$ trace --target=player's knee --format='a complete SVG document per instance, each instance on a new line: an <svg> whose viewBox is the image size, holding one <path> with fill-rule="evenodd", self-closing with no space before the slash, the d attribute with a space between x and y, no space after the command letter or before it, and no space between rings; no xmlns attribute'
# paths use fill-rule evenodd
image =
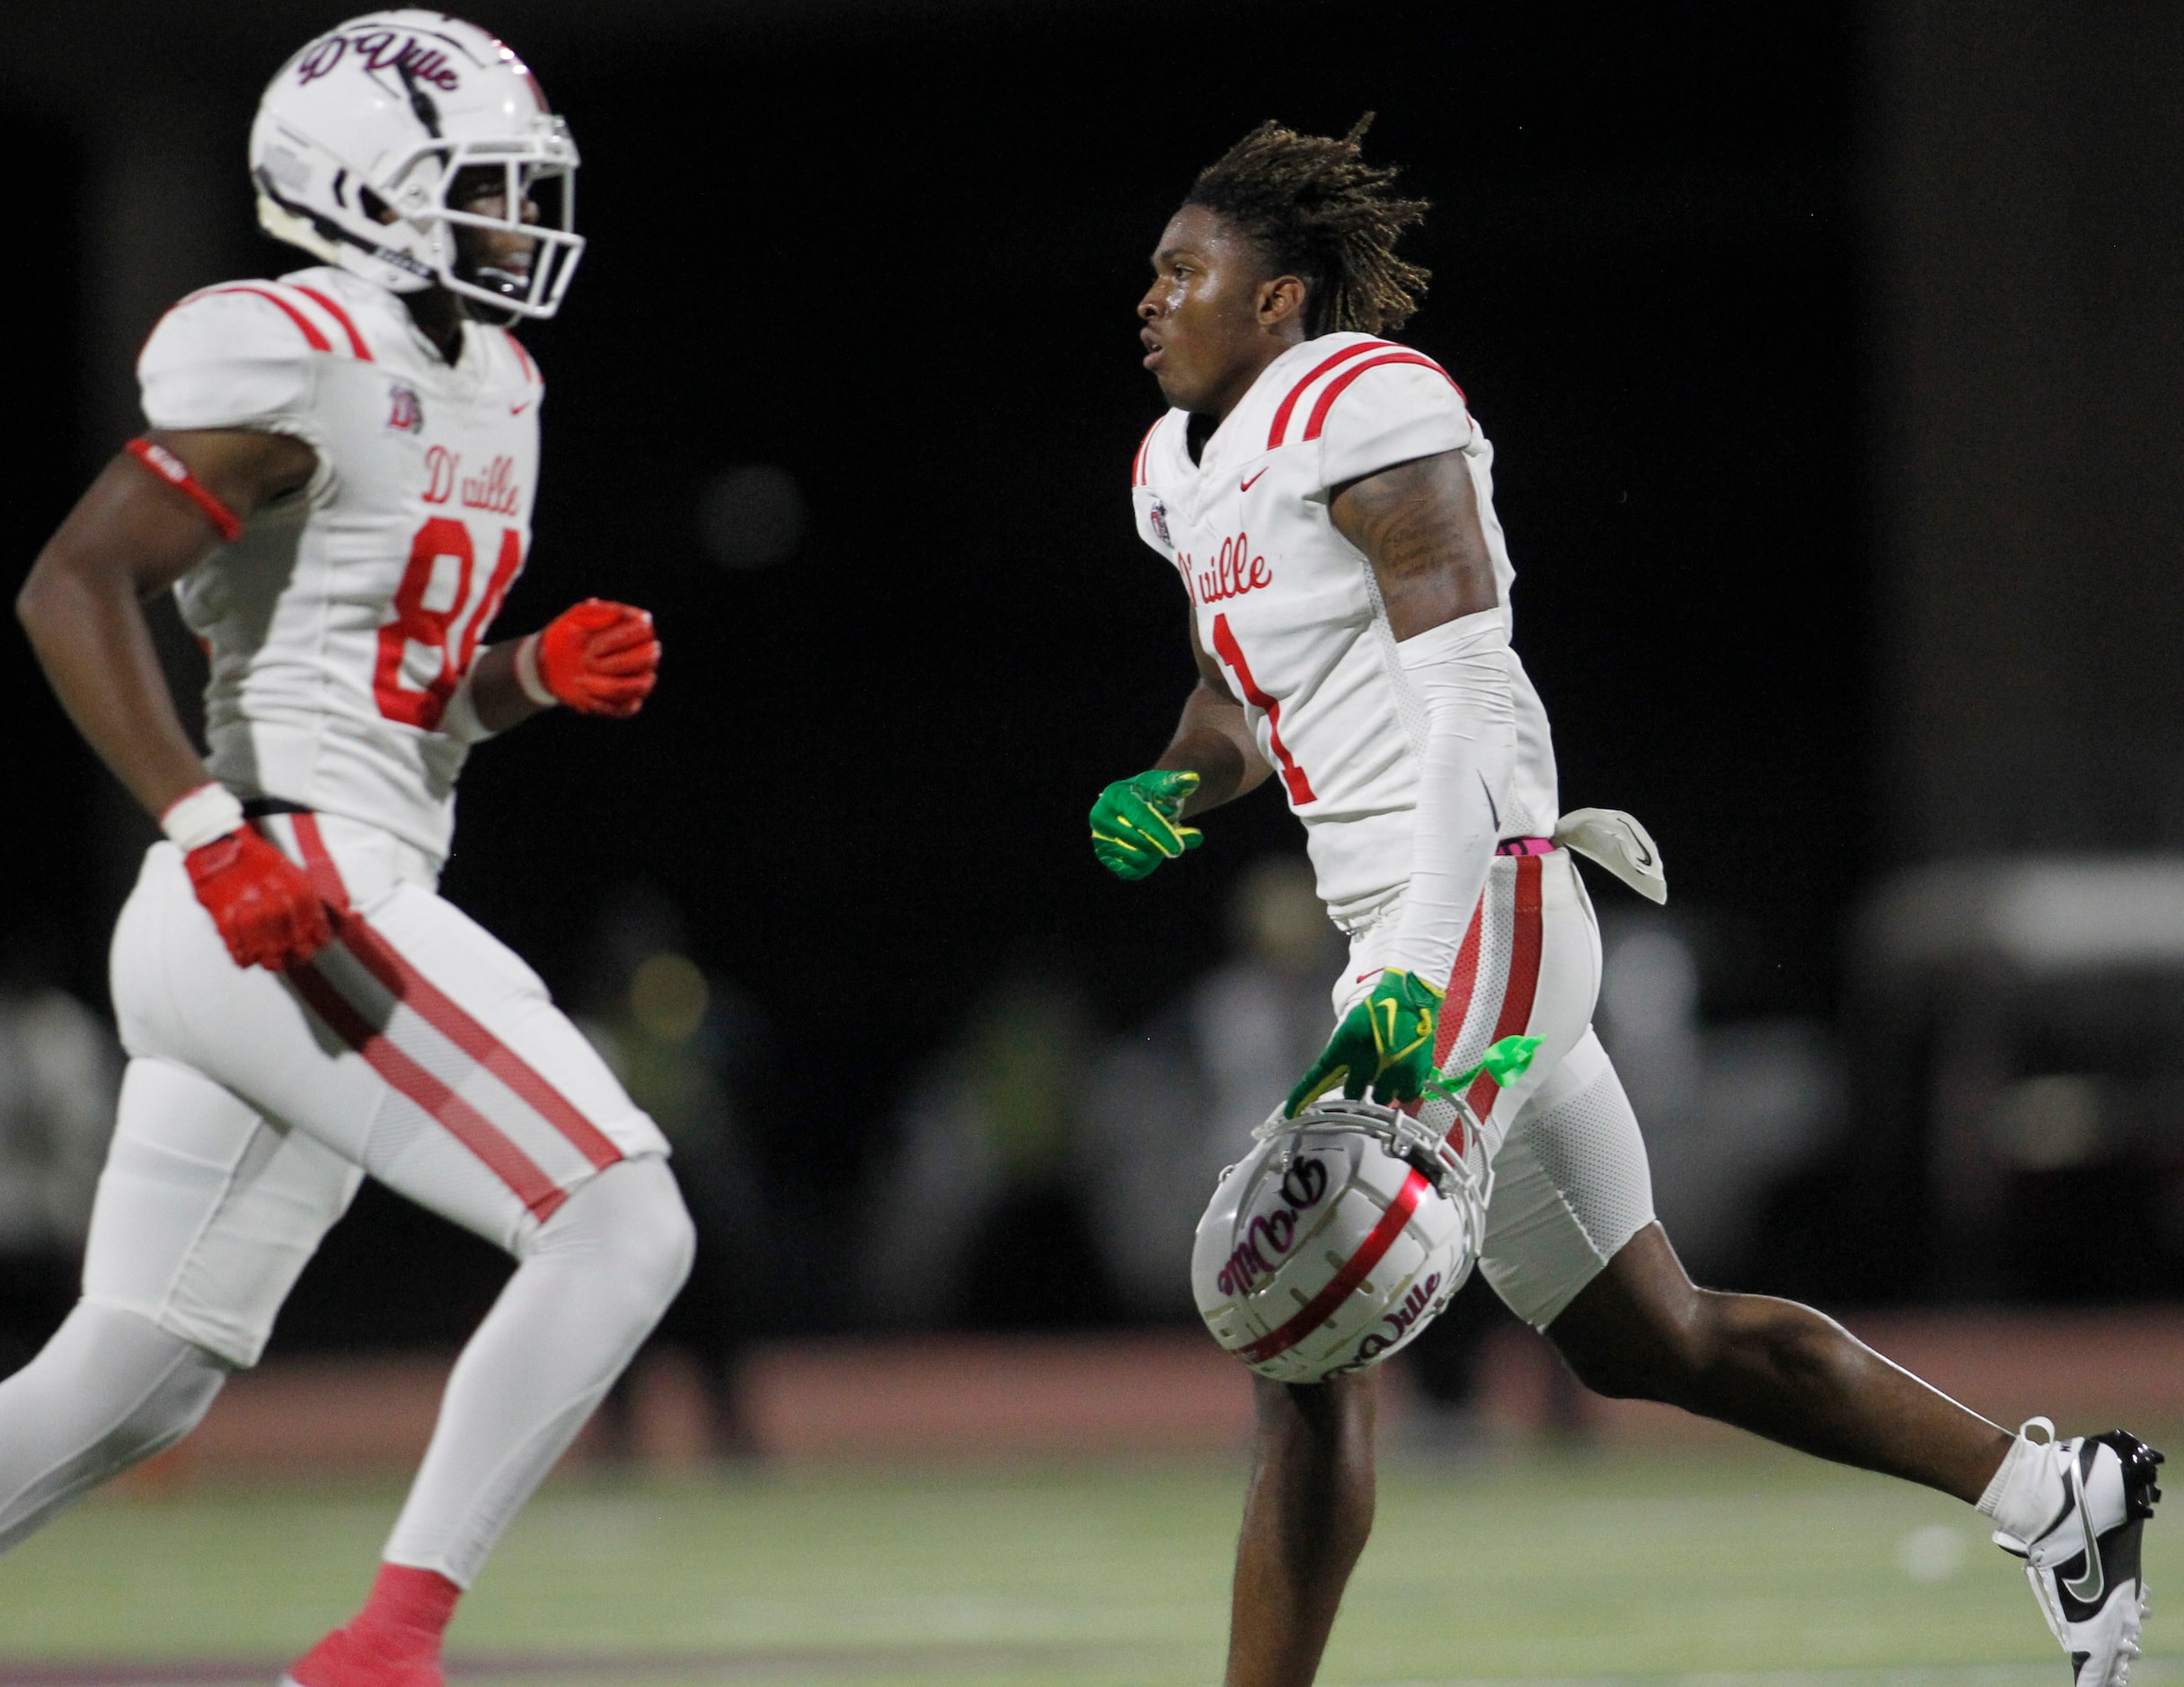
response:
<svg viewBox="0 0 2184 1687"><path fill-rule="evenodd" d="M1668 1299L1640 1303L1621 1321L1567 1329L1559 1321L1550 1332L1569 1369L1588 1390L1605 1398L1646 1400L1686 1406L1702 1388L1705 1377L1720 1360L1722 1335L1718 1302L1731 1298L1693 1288Z"/></svg>
<svg viewBox="0 0 2184 1687"><path fill-rule="evenodd" d="M200 1424L225 1382L227 1372L217 1360L194 1349L117 1426L109 1443L121 1462L132 1463L155 1455L179 1443Z"/></svg>
<svg viewBox="0 0 2184 1687"><path fill-rule="evenodd" d="M617 1162L598 1173L577 1193L539 1233L537 1251L588 1254L620 1281L632 1303L658 1317L685 1282L695 1254L695 1231L665 1158L648 1155Z"/></svg>
<svg viewBox="0 0 2184 1687"><path fill-rule="evenodd" d="M643 1243L638 1265L656 1303L663 1311L687 1281L695 1258L696 1231L679 1190L663 1161L654 1160L663 1189Z"/></svg>

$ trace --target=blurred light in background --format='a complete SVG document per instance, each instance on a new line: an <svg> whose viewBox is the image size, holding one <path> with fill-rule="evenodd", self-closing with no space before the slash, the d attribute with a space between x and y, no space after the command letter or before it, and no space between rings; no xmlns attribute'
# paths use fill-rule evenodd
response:
<svg viewBox="0 0 2184 1687"><path fill-rule="evenodd" d="M700 534L706 552L719 566L738 570L767 568L785 560L795 551L805 532L807 510L802 490L789 472L774 465L748 464L729 469L714 478L702 495L699 506Z"/></svg>

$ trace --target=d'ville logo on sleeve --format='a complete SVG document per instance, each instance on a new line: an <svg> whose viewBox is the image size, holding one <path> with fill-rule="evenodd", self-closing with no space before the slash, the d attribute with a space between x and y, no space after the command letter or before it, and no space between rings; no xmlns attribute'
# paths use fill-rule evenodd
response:
<svg viewBox="0 0 2184 1687"><path fill-rule="evenodd" d="M404 385L397 384L391 386L391 407L386 424L389 428L414 433L421 432L424 423L421 402L414 391Z"/></svg>

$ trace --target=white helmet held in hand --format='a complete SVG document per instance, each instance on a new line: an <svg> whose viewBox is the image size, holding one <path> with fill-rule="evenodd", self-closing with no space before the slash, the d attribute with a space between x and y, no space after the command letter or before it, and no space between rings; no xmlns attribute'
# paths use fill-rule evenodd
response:
<svg viewBox="0 0 2184 1687"><path fill-rule="evenodd" d="M303 48L275 75L262 98L251 136L250 162L261 224L275 236L389 289L411 293L437 284L459 296L484 317L550 317L556 311L584 244L573 230L576 148L563 120L552 113L535 77L510 49L481 28L439 13L402 8L371 13L341 24ZM471 257L460 232L466 227L522 233L531 240L527 259L486 267ZM464 208L473 200L501 194L499 216Z"/></svg>
<svg viewBox="0 0 2184 1687"><path fill-rule="evenodd" d="M1290 1118L1278 1112L1258 1128L1253 1151L1225 1173L1197 1232L1191 1268L1195 1302L1216 1339L1262 1377L1307 1384L1376 1365L1416 1338L1470 1277L1482 1247L1491 1178L1477 1117L1461 1097L1479 1071L1490 1071L1504 1086L1527 1068L1539 1038L1517 1036L1499 1041L1472 1072L1429 1082L1419 1117L1367 1101L1322 1098Z"/></svg>
<svg viewBox="0 0 2184 1687"><path fill-rule="evenodd" d="M1267 1122L1252 1152L1225 1173L1198 1230L1191 1270L1197 1303L1216 1339L1259 1374L1287 1382L1313 1382L1374 1365L1413 1339L1461 1287L1479 1257L1489 1181L1475 1129L1463 1131L1464 1153L1410 1117L1375 1103L1332 1098Z"/></svg>

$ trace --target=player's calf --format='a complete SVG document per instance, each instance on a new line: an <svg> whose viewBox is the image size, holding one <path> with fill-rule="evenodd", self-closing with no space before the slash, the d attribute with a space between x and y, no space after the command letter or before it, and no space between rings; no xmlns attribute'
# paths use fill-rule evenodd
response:
<svg viewBox="0 0 2184 1687"><path fill-rule="evenodd" d="M644 1154L612 1164L582 1184L544 1225L452 1373L432 1441L386 1549L385 1560L366 1605L347 1626L325 1637L289 1671L294 1687L440 1687L439 1643L463 1591L473 1583L503 1530L568 1446L677 1293L693 1262L694 1230L664 1157Z"/></svg>
<svg viewBox="0 0 2184 1687"><path fill-rule="evenodd" d="M130 1312L80 1301L39 1356L0 1385L0 1551L12 1547L94 1487L181 1440L200 1421L225 1379L227 1369L209 1354Z"/></svg>

